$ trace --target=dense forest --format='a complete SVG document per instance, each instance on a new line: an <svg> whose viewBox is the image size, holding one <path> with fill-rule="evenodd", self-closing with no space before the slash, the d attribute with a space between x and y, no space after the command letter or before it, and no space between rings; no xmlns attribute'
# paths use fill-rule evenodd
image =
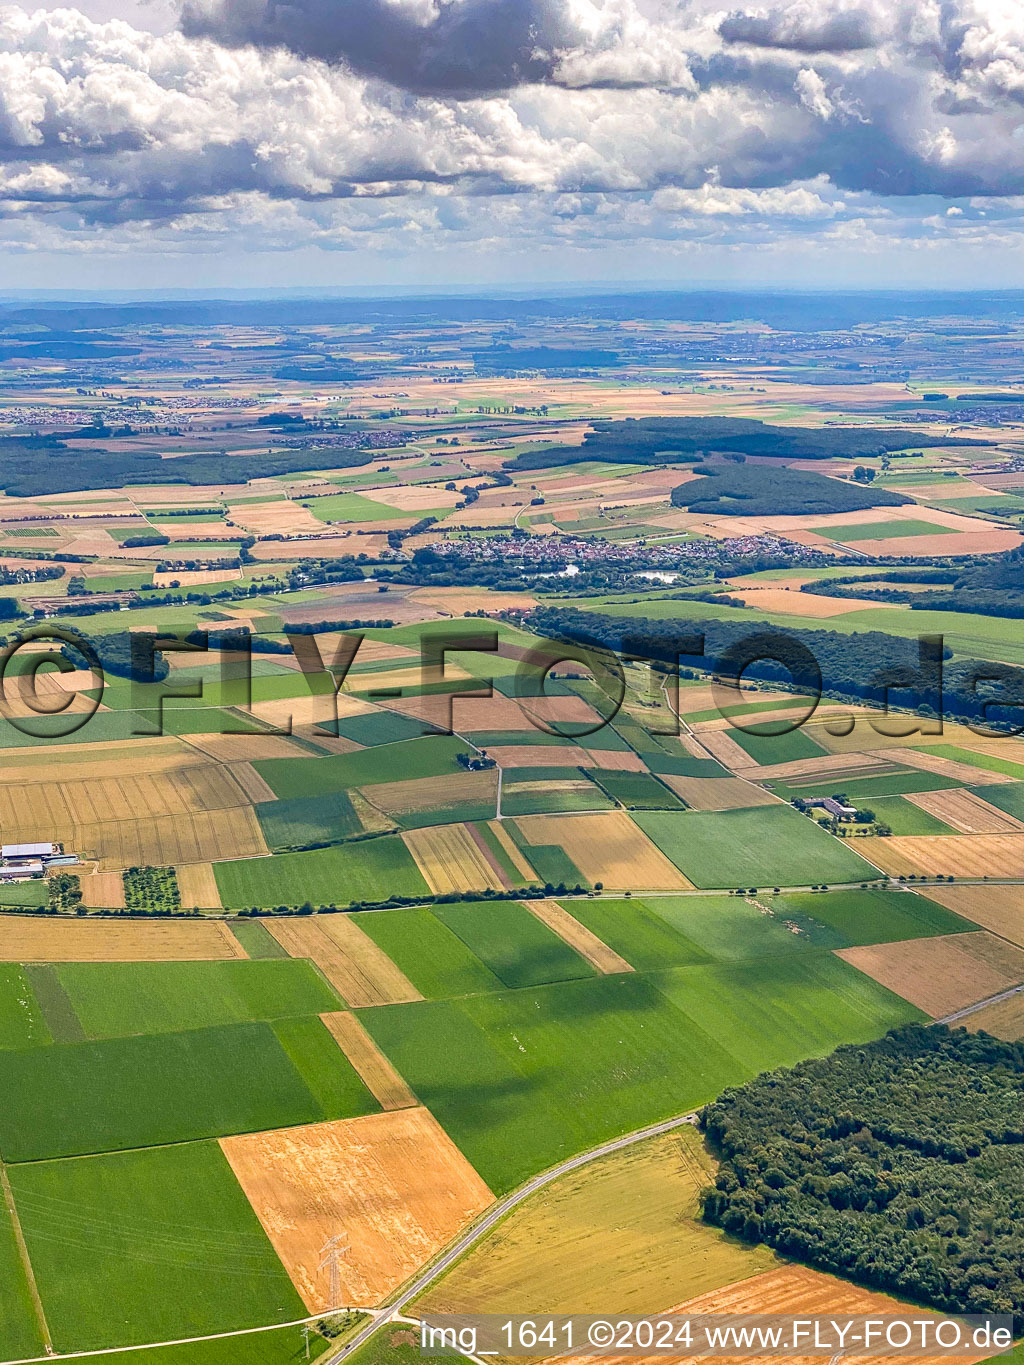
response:
<svg viewBox="0 0 1024 1365"><path fill-rule="evenodd" d="M694 462L713 452L729 452L747 455L808 459L854 458L876 456L917 446L972 446L990 443L965 439L934 438L911 430L882 430L872 427L833 427L811 428L773 426L754 419L708 417L692 418L655 418L596 421L581 445L523 452L505 464L505 468L523 470L565 465L592 460L658 465Z"/></svg>
<svg viewBox="0 0 1024 1365"><path fill-rule="evenodd" d="M859 588L855 576L804 584L800 590L818 595L841 597L865 597L874 600L903 602L915 610L946 610L1019 619L1024 618L1024 545L986 562L942 568L880 571L877 578L893 586L866 590ZM924 593L913 587L920 584L937 585Z"/></svg>
<svg viewBox="0 0 1024 1365"><path fill-rule="evenodd" d="M723 463L697 465L694 471L704 476L678 485L671 493L671 504L704 515L738 515L742 516L835 514L877 507L902 505L912 501L905 496L882 489L826 477L812 472L776 466Z"/></svg>
<svg viewBox="0 0 1024 1365"><path fill-rule="evenodd" d="M945 648L941 678L915 675L920 665L918 643L875 631L843 634L825 629L802 629L722 619L654 619L642 617L643 601L637 603L637 617L615 617L573 608L538 607L527 615L530 628L540 634L664 662L734 678L738 662L752 659L743 676L796 685L803 691L821 690L832 698L883 704L887 695L892 706L912 709L925 719L941 714L984 726L1020 727L1024 699L1024 668L960 658L951 664L951 650ZM704 643L704 654L693 653L695 639Z"/></svg>
<svg viewBox="0 0 1024 1365"><path fill-rule="evenodd" d="M48 437L0 437L0 486L11 496L31 496L137 484L184 483L194 485L223 483L226 468L237 482L307 470L313 457L308 449L287 449L268 454L246 454L225 458L215 453L185 455L166 462L158 455L98 445L88 450L72 449L59 439ZM369 448L326 447L315 451L316 467L327 469L358 467L369 463L378 452Z"/></svg>
<svg viewBox="0 0 1024 1365"><path fill-rule="evenodd" d="M704 1194L704 1219L750 1241L763 1242L788 1255L879 1289L921 1300L947 1311L1024 1313L1024 1045L937 1026L912 1025L866 1046L844 1046L830 1056L762 1075L741 1088L729 1090L702 1112L701 1125L722 1160L715 1187Z"/></svg>

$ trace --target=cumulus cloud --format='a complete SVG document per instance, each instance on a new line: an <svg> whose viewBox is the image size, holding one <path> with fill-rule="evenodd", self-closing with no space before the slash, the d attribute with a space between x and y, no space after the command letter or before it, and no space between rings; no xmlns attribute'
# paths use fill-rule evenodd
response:
<svg viewBox="0 0 1024 1365"><path fill-rule="evenodd" d="M138 229L204 249L247 224L253 245L312 242L334 250L372 244L401 251L410 240L480 238L498 230L535 241L698 240L716 232L738 242L831 233L893 215L901 230L979 232L980 208L948 216L948 201L996 201L1024 195L1024 10L983 0L787 1L728 13L706 0L185 0L181 30L154 36L121 23L94 24L75 10L0 9L0 214L11 241L64 238L92 249L97 242L132 241Z"/></svg>

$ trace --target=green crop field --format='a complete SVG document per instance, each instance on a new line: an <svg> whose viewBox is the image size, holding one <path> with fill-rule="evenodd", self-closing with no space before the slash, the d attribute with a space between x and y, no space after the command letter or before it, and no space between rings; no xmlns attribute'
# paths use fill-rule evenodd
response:
<svg viewBox="0 0 1024 1365"><path fill-rule="evenodd" d="M878 821L890 827L894 836L950 835L957 832L935 816L901 796L871 798L870 808Z"/></svg>
<svg viewBox="0 0 1024 1365"><path fill-rule="evenodd" d="M780 733L774 732L771 722L761 725L729 729L726 734L750 756L754 763L764 766L824 755L826 751L801 729L793 729ZM776 731L780 722L775 722Z"/></svg>
<svg viewBox="0 0 1024 1365"><path fill-rule="evenodd" d="M45 879L36 879L24 882L0 885L0 906L29 907L45 907L48 901L48 887Z"/></svg>
<svg viewBox="0 0 1024 1365"><path fill-rule="evenodd" d="M250 1335L217 1340L199 1341L176 1347L162 1347L156 1355L151 1349L119 1351L115 1358L118 1365L306 1365L305 1342L301 1329L292 1327L278 1330L257 1332ZM112 1365L111 1355L89 1353L76 1358L76 1365ZM326 1344L314 1335L311 1339L311 1350L318 1350Z"/></svg>
<svg viewBox="0 0 1024 1365"><path fill-rule="evenodd" d="M922 746L923 752L970 765L980 769L1001 773L1020 780L1024 780L1024 763L1015 762L1010 759L961 748L950 744Z"/></svg>
<svg viewBox="0 0 1024 1365"><path fill-rule="evenodd" d="M638 900L603 899L575 900L564 903L565 908L604 942L638 970L654 970L665 967L690 965L709 960L709 954Z"/></svg>
<svg viewBox="0 0 1024 1365"><path fill-rule="evenodd" d="M814 925L821 925L830 937L818 939L825 946L839 948L974 931L978 926L913 892L882 889L832 891L828 893L794 893L781 897L772 897L769 902L776 915L783 920L793 919L807 932L806 919L811 921L809 933L815 938Z"/></svg>
<svg viewBox="0 0 1024 1365"><path fill-rule="evenodd" d="M0 1153L7 1161L25 1161L162 1144L317 1121L325 1116L267 1023L254 1022L174 1033L53 1046L0 1054L0 1085L7 1100L0 1113Z"/></svg>
<svg viewBox="0 0 1024 1365"><path fill-rule="evenodd" d="M288 958L288 952L258 920L237 920L230 923L231 932L241 945L251 960Z"/></svg>
<svg viewBox="0 0 1024 1365"><path fill-rule="evenodd" d="M638 812L632 818L697 887L793 885L856 881L875 877L879 874L847 846L820 829L815 822L788 807L775 806L720 812Z"/></svg>
<svg viewBox="0 0 1024 1365"><path fill-rule="evenodd" d="M302 504L319 520L325 522L373 522L409 518L409 514L356 493L344 492L303 500Z"/></svg>
<svg viewBox="0 0 1024 1365"><path fill-rule="evenodd" d="M712 1035L688 1020L643 975L621 974L454 1001L417 1003L361 1011L361 1020L422 1101L429 1107L495 1193L505 1192L533 1173L604 1140L702 1103L744 1075Z"/></svg>
<svg viewBox="0 0 1024 1365"><path fill-rule="evenodd" d="M465 743L451 736L435 735L322 758L286 758L255 761L254 766L279 798L307 797L312 791L317 793L344 790L365 785L435 776L462 771L455 764L455 754L466 751Z"/></svg>
<svg viewBox="0 0 1024 1365"><path fill-rule="evenodd" d="M25 1048L49 1042L51 1036L45 1017L24 970L16 964L0 963L0 1048Z"/></svg>
<svg viewBox="0 0 1024 1365"><path fill-rule="evenodd" d="M568 790L556 783L548 790L519 790L514 783L503 786L502 805L502 815L512 816L612 809L613 801L595 785Z"/></svg>
<svg viewBox="0 0 1024 1365"><path fill-rule="evenodd" d="M811 529L817 534L832 540L848 543L864 540L899 538L952 533L949 528L935 523L908 519L894 519L890 521L842 525L818 526Z"/></svg>
<svg viewBox="0 0 1024 1365"><path fill-rule="evenodd" d="M437 905L433 912L508 988L526 987L593 976L596 970L520 903L507 901Z"/></svg>
<svg viewBox="0 0 1024 1365"><path fill-rule="evenodd" d="M0 1200L0 1283L3 1291L0 1295L0 1348L4 1359L38 1356L44 1354L44 1345L27 1278L19 1251L13 1222L5 1200Z"/></svg>
<svg viewBox="0 0 1024 1365"><path fill-rule="evenodd" d="M318 850L214 864L214 871L223 904L234 908L300 905L308 900L316 904L346 905L354 901L376 901L394 894L411 896L428 895L429 890L407 848L398 836L384 836Z"/></svg>
<svg viewBox="0 0 1024 1365"><path fill-rule="evenodd" d="M842 1042L865 1042L904 1022L925 1018L915 1008L829 952L808 953L743 964L714 964L702 967L674 969L657 975L658 989L697 1026L705 1028L713 1021L714 1037L748 1076L778 1065L791 1064L807 1056L823 1055Z"/></svg>
<svg viewBox="0 0 1024 1365"><path fill-rule="evenodd" d="M57 966L58 977L88 1037L96 1039L146 1033L171 1032L253 1020L269 1020L298 1015L314 1015L344 1008L338 996L307 960L288 959L259 961L68 963Z"/></svg>
<svg viewBox="0 0 1024 1365"><path fill-rule="evenodd" d="M322 794L260 803L254 808L268 846L272 849L300 848L318 842L333 842L362 833L362 826L345 791L330 791Z"/></svg>
<svg viewBox="0 0 1024 1365"><path fill-rule="evenodd" d="M685 809L685 805L676 794L650 774L626 772L614 770L590 769L589 773L611 797L623 805L631 808L680 810Z"/></svg>
<svg viewBox="0 0 1024 1365"><path fill-rule="evenodd" d="M366 913L359 916L358 925L396 964L425 998L445 998L504 989L503 983L450 928L429 909L411 909Z"/></svg>
<svg viewBox="0 0 1024 1365"><path fill-rule="evenodd" d="M770 957L805 952L810 946L807 939L789 932L780 918L766 915L758 905L738 896L655 896L646 902L641 902L650 913L667 924L717 961L758 961Z"/></svg>
<svg viewBox="0 0 1024 1365"><path fill-rule="evenodd" d="M73 1351L164 1340L300 1318L306 1311L216 1142L190 1144L12 1167L8 1173L48 1322L58 1350Z"/></svg>
<svg viewBox="0 0 1024 1365"><path fill-rule="evenodd" d="M333 1037L319 1017L285 1017L274 1021L272 1025L276 1038L311 1092L324 1119L331 1120L347 1118L378 1111L379 1106L341 1050Z"/></svg>
<svg viewBox="0 0 1024 1365"><path fill-rule="evenodd" d="M383 711L369 713L341 718L335 726L330 726L338 735L364 746L379 746L428 736L432 728L427 723L402 714ZM413 660L402 658L394 661L395 668L408 668ZM374 672L384 671L381 662L367 666Z"/></svg>
<svg viewBox="0 0 1024 1365"><path fill-rule="evenodd" d="M1014 818L1024 821L1024 783L995 784L976 787L972 789L973 793Z"/></svg>

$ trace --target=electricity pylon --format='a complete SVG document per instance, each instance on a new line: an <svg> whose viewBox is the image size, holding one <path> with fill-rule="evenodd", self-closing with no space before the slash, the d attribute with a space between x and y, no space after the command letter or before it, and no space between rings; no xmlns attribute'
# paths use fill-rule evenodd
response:
<svg viewBox="0 0 1024 1365"><path fill-rule="evenodd" d="M329 1273L329 1308L334 1309L339 1307L340 1291L340 1258L351 1248L344 1234L339 1233L329 1239L320 1250L322 1259L318 1267L320 1271L327 1269Z"/></svg>

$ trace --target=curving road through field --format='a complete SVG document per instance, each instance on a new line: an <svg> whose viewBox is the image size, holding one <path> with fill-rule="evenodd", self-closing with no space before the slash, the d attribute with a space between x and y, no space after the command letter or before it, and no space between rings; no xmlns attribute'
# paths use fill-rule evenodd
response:
<svg viewBox="0 0 1024 1365"><path fill-rule="evenodd" d="M376 1317L366 1324L337 1351L323 1359L322 1365L337 1365L348 1358L380 1328L401 1314L402 1309L427 1289L517 1205L561 1176L614 1152L688 1124L695 1123L699 1110L695 1110L640 1129L573 1157L542 1173L497 1202L468 1230L453 1242L446 1251L404 1287L392 1303Z"/></svg>

